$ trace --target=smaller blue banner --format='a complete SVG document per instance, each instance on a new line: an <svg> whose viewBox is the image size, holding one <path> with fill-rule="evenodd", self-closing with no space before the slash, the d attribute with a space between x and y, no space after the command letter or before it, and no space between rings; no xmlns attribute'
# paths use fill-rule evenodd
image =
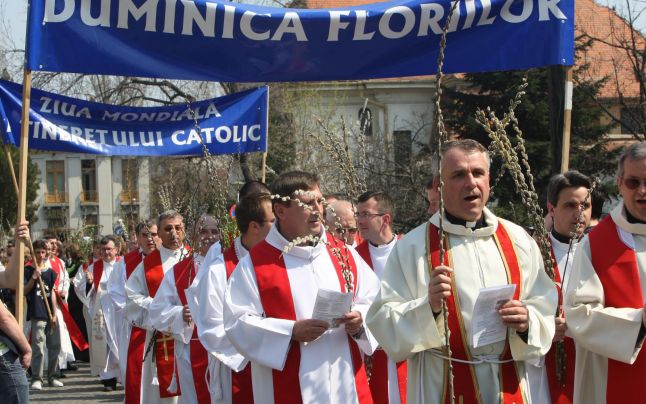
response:
<svg viewBox="0 0 646 404"><path fill-rule="evenodd" d="M203 143L211 154L234 154L265 151L267 146L267 119L268 91L266 86L230 95L192 103L163 107L124 107L90 102L33 89L31 93L29 148L40 150L120 156L176 156L203 155ZM3 122L2 133L4 143L20 146L21 104L22 85L0 79L0 116Z"/></svg>

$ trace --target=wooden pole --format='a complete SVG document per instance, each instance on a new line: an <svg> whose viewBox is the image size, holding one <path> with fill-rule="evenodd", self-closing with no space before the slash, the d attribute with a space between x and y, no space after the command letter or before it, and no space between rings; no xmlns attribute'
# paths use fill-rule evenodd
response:
<svg viewBox="0 0 646 404"><path fill-rule="evenodd" d="M573 66L567 66L566 69L565 92L564 103L564 113L563 130L562 145L561 168L562 173L569 170L569 165L570 143L571 121L572 104L573 84Z"/></svg>
<svg viewBox="0 0 646 404"><path fill-rule="evenodd" d="M28 139L31 84L32 75L31 70L25 68L23 78L22 108L21 121L21 131L20 152L18 186L19 190L19 195L17 203L18 207L18 222L20 223L26 220L27 169L29 138ZM25 242L17 243L15 253L18 254L18 283L16 289L16 318L21 328L23 327L24 313L24 262Z"/></svg>
<svg viewBox="0 0 646 404"><path fill-rule="evenodd" d="M268 150L269 128L269 86L267 92L266 116L265 124L266 136L266 144L265 151L262 156L262 166L261 175L262 183L266 183L266 163Z"/></svg>
<svg viewBox="0 0 646 404"><path fill-rule="evenodd" d="M10 173L14 187L17 198L19 197L19 189L14 169L12 157L10 152L9 147L6 143L4 146L5 153L8 163L8 165Z"/></svg>

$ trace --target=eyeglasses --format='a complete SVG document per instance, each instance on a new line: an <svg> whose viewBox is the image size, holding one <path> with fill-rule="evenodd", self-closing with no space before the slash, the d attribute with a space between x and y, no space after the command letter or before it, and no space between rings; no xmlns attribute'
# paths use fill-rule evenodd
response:
<svg viewBox="0 0 646 404"><path fill-rule="evenodd" d="M622 176L622 182L627 189L633 190L637 189L643 186L646 187L646 179L640 179L632 177L628 178L623 178Z"/></svg>
<svg viewBox="0 0 646 404"><path fill-rule="evenodd" d="M355 234L358 232L358 228L356 227L340 227L342 228L338 228L337 231L339 233L346 233Z"/></svg>
<svg viewBox="0 0 646 404"><path fill-rule="evenodd" d="M383 216L387 214L388 213L377 213L363 212L359 212L354 214L355 218L370 218L379 216Z"/></svg>

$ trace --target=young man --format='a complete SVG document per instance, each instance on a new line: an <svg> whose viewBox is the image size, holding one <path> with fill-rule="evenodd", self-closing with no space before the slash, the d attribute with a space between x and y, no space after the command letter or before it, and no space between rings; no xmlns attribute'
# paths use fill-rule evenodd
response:
<svg viewBox="0 0 646 404"><path fill-rule="evenodd" d="M224 319L226 334L239 352L252 362L254 400L258 402L332 402L337 403L372 402L360 353L372 354L376 344L370 333L363 325L364 316L378 290L378 280L354 250L326 236L322 224L323 208L318 176L308 173L295 171L280 175L272 185L272 194L282 197L273 201L273 208L276 220L265 240L256 245L239 263L229 280L225 295ZM311 318L314 304L320 289L331 291L353 293L351 309L334 322L337 327L331 328L328 322Z"/></svg>
<svg viewBox="0 0 646 404"><path fill-rule="evenodd" d="M248 255L249 251L266 237L275 219L272 209L270 193L252 194L241 199L236 207L236 222L241 234L222 254L206 260L204 269L200 271L190 288L193 299L188 301L198 332L199 339L209 354L209 369L212 386L211 391L211 403L244 404L253 402L253 396L251 376L251 366L245 358L237 352L225 334L223 320L223 302L227 281L240 260ZM222 394L218 396L218 384L220 385Z"/></svg>
<svg viewBox="0 0 646 404"><path fill-rule="evenodd" d="M449 313L450 345L454 359L453 370L456 401L491 403L524 403L527 399L524 360L547 353L552 341L557 300L556 290L544 271L538 246L521 227L497 217L485 207L489 194L489 157L486 149L476 141L467 139L444 144L441 176L444 183L444 199L445 215L443 225L446 238L444 266L439 259L439 212L430 221L413 230L396 243L382 275L381 292L368 313L367 324L390 358L396 361L408 359L408 378L407 401L446 403L448 373L446 364L444 324L442 311L445 298ZM504 340L475 347L470 335L472 315L476 299L482 288L516 284L513 297L500 306L497 313L505 328Z"/></svg>
<svg viewBox="0 0 646 404"><path fill-rule="evenodd" d="M103 237L99 243L99 250L102 258L97 260L84 271L78 271L73 281L76 293L87 309L91 323L91 328L88 332L89 336L91 374L98 375L104 386L104 391L113 391L116 387L119 363L117 343L115 332L111 327L114 320L114 309L108 293L108 281L119 259L115 236L108 235Z"/></svg>
<svg viewBox="0 0 646 404"><path fill-rule="evenodd" d="M149 307L159 288L165 274L169 271L181 260L187 257L189 253L184 246L185 230L183 218L177 211L169 210L158 215L157 224L158 233L161 239L161 246L145 257L126 282L126 307L127 319L135 326L147 330L145 346L151 346L151 351L145 358L142 375L141 403L175 403L181 392L176 372L174 345L172 337L156 330L153 325ZM158 384L152 384L156 377Z"/></svg>
<svg viewBox="0 0 646 404"><path fill-rule="evenodd" d="M129 321L122 320L126 317L126 298L125 285L127 280L144 258L157 248L156 239L158 239L157 226L153 219L144 222L140 222L135 226L136 240L138 248L125 255L115 268L109 280L108 287L108 292L115 307L115 314L118 345L119 358L120 378L125 387L125 404L139 404L141 393L142 365L145 346L146 330L132 325Z"/></svg>
<svg viewBox="0 0 646 404"><path fill-rule="evenodd" d="M552 347L544 359L529 361L526 367L531 388L532 403L551 403L569 404L573 402L573 395L576 352L574 342L566 332L567 326L561 306L569 284L574 255L580 240L590 221L591 209L591 198L588 194L592 184L590 178L577 171L568 171L554 176L549 181L547 193L547 207L553 223L550 235L550 241L554 263L555 280L559 294L559 314L555 319L556 330ZM557 343L562 343L565 350L565 373L561 376L561 369L557 364Z"/></svg>
<svg viewBox="0 0 646 404"><path fill-rule="evenodd" d="M618 161L617 183L623 201L584 238L575 255L564 306L569 331L576 342L576 371L574 387L574 403L615 403L640 402L646 395L646 355L642 350L646 328L645 298L646 294L646 142L638 142L627 147Z"/></svg>
<svg viewBox="0 0 646 404"><path fill-rule="evenodd" d="M50 387L62 387L63 383L55 378L57 362L60 349L60 335L57 330L57 319L55 315L57 304L54 292L56 279L56 274L47 263L47 258L49 246L46 240L36 240L33 244L35 256L25 269L25 283L24 292L27 297L27 320L31 322L31 345L33 354L32 363L32 383L31 388L35 390L42 390L43 368L45 360L45 345L47 348L47 379ZM45 297L40 287L39 279L43 281ZM45 300L49 301L49 312L46 306Z"/></svg>
<svg viewBox="0 0 646 404"><path fill-rule="evenodd" d="M364 241L356 247L356 251L373 270L378 277L382 278L387 259L395 245L397 238L391 227L395 205L389 195L381 191L369 191L359 196L357 216L360 231ZM406 403L406 389L407 371L406 360L397 363L387 358L386 352L379 348L372 357L365 358L371 369L370 386L374 402L383 404Z"/></svg>
<svg viewBox="0 0 646 404"><path fill-rule="evenodd" d="M205 256L212 245L219 241L220 235L218 221L210 215L202 215L197 222L197 239L195 243L196 249L192 257L188 257L176 264L173 268L165 274L160 286L149 307L152 327L171 336L175 341L174 347L180 384L182 392L181 401L186 404L196 404L210 401L209 389L206 380L208 361L208 354L199 340L193 317L188 305L187 296L185 290L191 285L197 274L201 271Z"/></svg>

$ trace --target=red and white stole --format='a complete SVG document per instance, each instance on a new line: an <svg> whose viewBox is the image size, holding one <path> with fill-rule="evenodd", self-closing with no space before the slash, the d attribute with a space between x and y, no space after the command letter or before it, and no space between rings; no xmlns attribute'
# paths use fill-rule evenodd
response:
<svg viewBox="0 0 646 404"><path fill-rule="evenodd" d="M372 365L369 383L374 403L377 404L389 404L388 383L388 359L386 353L382 349L378 349L372 356ZM407 400L407 393L406 389L407 383L407 361L396 362L399 395L401 403L406 404ZM364 240L354 249L374 271L368 240Z"/></svg>
<svg viewBox="0 0 646 404"><path fill-rule="evenodd" d="M60 282L61 276L61 272L65 270L64 266L61 259L57 257L54 257L50 259L50 264L52 269L57 275L57 277L55 283L55 290L58 295L58 289Z"/></svg>
<svg viewBox="0 0 646 404"><path fill-rule="evenodd" d="M251 365L249 362L246 367L239 372L232 371L232 400L233 404L240 404L253 403L253 392L251 370ZM236 253L234 241L232 241L231 245L223 252L227 281L235 269L239 261L239 258Z"/></svg>
<svg viewBox="0 0 646 404"><path fill-rule="evenodd" d="M102 278L104 264L102 259L99 259L94 262L92 271L94 292L98 293L98 287L100 282L101 276Z"/></svg>
<svg viewBox="0 0 646 404"><path fill-rule="evenodd" d="M189 346L190 358L194 384L198 403L206 403L210 402L210 394L205 377L207 373L208 365L208 353L198 338L198 334L197 325L194 325L193 333ZM176 264L173 269L176 289L177 293L182 305L187 306L187 299L185 293L185 289L190 286L194 279L196 274L194 259L193 257L188 257ZM210 377L217 377L217 375L210 375Z"/></svg>
<svg viewBox="0 0 646 404"><path fill-rule="evenodd" d="M250 251L261 301L266 317L296 320L295 308L286 267L281 251L270 245L267 241L263 240ZM282 371L272 370L275 403L291 403L302 404L301 388L299 379L300 359L300 343L292 342ZM360 351L355 341L348 335L348 343L350 348L354 370L355 385L359 403L364 404L373 403ZM336 245L330 247L328 244L328 251L338 277L341 291L346 292L345 281L338 260L331 251ZM348 252L350 266L356 291L357 268L352 255ZM335 243L334 238L328 234L328 242Z"/></svg>
<svg viewBox="0 0 646 404"><path fill-rule="evenodd" d="M589 234L591 258L594 269L603 286L605 307L624 308L642 308L644 304L635 251L626 245L620 238L617 226L609 214ZM646 385L643 381L646 376L646 354L642 349L632 365L617 361L612 359L608 359L607 391L606 399L608 404L634 402L646 398Z"/></svg>
<svg viewBox="0 0 646 404"><path fill-rule="evenodd" d="M125 404L140 404L141 392L141 383L145 340L146 336L146 330L132 325L130 337L128 344L125 383ZM126 279L128 279L143 259L142 253L138 249L130 252L124 256L125 263Z"/></svg>
<svg viewBox="0 0 646 404"><path fill-rule="evenodd" d="M469 361L473 360L471 356L468 344L467 334L461 312L458 291L454 274L452 274L452 289L450 297L446 299L448 310L448 324L450 332L450 344L453 358ZM511 354L508 335L505 342L505 346L499 360L506 362L499 365L499 380L501 400L501 404L521 404L526 402L524 393L519 382L518 370ZM482 399L473 365L465 363L453 362L454 390L457 401L464 404L481 403ZM509 284L517 284L513 299L518 301L522 287L520 268L513 244L507 232L499 220L496 232L493 236L504 264ZM440 265L439 248L439 232L436 226L429 222L428 229L428 245L429 269ZM448 386L448 362L444 361L444 370L442 403L449 403L451 398ZM458 270L453 264L447 235L445 239L445 249L449 267Z"/></svg>
<svg viewBox="0 0 646 404"><path fill-rule="evenodd" d="M157 371L157 375L159 383L160 397L172 397L181 395L180 386L178 382L176 392L171 393L168 391L174 374L176 380L179 380L177 376L177 370L175 364L174 343L172 338L168 338L161 333L157 333L155 345L155 355ZM161 255L159 250L155 250L143 259L144 267L144 272L146 283L150 297L154 297L164 277L164 272L161 260Z"/></svg>
<svg viewBox="0 0 646 404"><path fill-rule="evenodd" d="M57 305L60 310L71 340L77 347L81 351L88 349L89 345L83 334L74 320L67 305L60 296L58 291L58 287L60 283L61 275L65 269L65 268L61 259L57 257L50 258L51 269L58 275L55 282L54 292L57 300Z"/></svg>
<svg viewBox="0 0 646 404"><path fill-rule="evenodd" d="M572 338L566 336L563 341L565 352L565 374L563 380L559 380L557 376L558 369L556 360L557 354L556 343L553 343L550 351L546 354L545 363L551 399L553 404L571 404L573 401L576 354L575 344ZM563 284L558 266L558 262L554 254L553 248L551 246L551 253L553 264L554 280L558 295L558 311L562 314L563 295L562 286Z"/></svg>

